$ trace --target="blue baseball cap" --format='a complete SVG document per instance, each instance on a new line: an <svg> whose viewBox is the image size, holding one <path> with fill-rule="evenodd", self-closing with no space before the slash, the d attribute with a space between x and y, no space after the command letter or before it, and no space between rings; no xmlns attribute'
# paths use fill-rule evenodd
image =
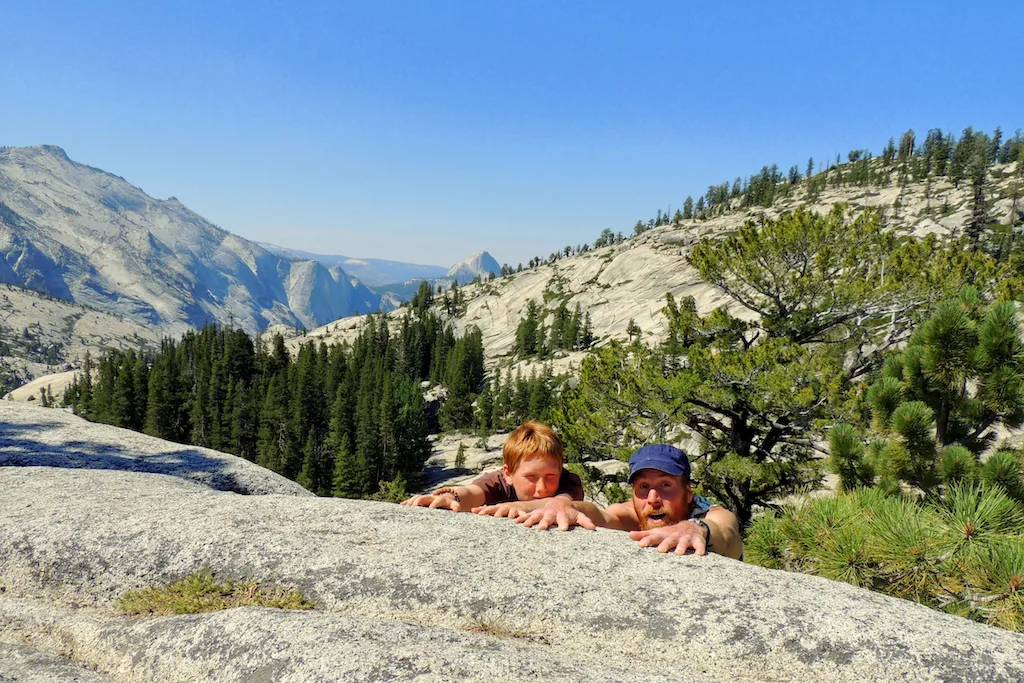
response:
<svg viewBox="0 0 1024 683"><path fill-rule="evenodd" d="M630 469L627 482L631 483L639 471L643 469L654 469L675 476L685 475L689 479L691 469L689 461L685 453L678 448L667 444L650 444L643 446L631 455L629 462Z"/></svg>

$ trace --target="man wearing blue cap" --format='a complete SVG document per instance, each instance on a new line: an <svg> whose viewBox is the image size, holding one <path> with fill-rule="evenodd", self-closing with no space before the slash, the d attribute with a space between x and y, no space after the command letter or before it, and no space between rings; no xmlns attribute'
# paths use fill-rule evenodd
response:
<svg viewBox="0 0 1024 683"><path fill-rule="evenodd" d="M508 516L515 517L518 523L545 529L555 526L563 530L576 526L593 529L599 526L627 531L643 547L656 546L658 551L683 554L691 550L699 556L711 552L738 559L743 552L737 517L725 508L712 505L707 499L692 494L690 478L690 462L682 450L667 444L641 446L630 458L628 479L633 491L632 501L610 505L604 510L589 502L552 500L545 507L529 512L507 511Z"/></svg>

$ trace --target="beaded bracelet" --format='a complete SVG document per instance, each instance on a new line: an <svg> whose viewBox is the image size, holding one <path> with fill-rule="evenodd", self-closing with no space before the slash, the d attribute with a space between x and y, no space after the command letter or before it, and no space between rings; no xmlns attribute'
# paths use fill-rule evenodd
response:
<svg viewBox="0 0 1024 683"><path fill-rule="evenodd" d="M461 502L459 495L456 489L451 487L443 487L435 491L433 495L438 496L446 494L450 494L453 498L455 502Z"/></svg>

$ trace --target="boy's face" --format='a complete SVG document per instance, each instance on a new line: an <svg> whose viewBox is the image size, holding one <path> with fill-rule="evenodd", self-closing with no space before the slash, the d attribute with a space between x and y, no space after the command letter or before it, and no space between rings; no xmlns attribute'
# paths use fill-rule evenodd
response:
<svg viewBox="0 0 1024 683"><path fill-rule="evenodd" d="M562 465L558 459L545 456L523 459L515 471L511 472L507 465L502 468L507 481L513 486L519 501L527 501L551 497L557 493L559 480L562 472Z"/></svg>

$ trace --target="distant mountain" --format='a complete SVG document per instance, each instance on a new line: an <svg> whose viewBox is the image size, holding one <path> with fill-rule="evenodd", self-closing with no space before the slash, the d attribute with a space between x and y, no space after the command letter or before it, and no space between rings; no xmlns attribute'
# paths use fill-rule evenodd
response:
<svg viewBox="0 0 1024 683"><path fill-rule="evenodd" d="M438 288L448 289L454 281L464 285L479 277L483 279L492 273L496 275L500 275L500 267L495 259L486 251L472 253L464 260L452 266L443 277L429 278L413 278L403 282L374 287L374 291L381 295L381 308L382 312L388 312L398 307L400 303L411 300L425 279L435 292Z"/></svg>
<svg viewBox="0 0 1024 683"><path fill-rule="evenodd" d="M378 310L380 298L337 266L327 267L317 261L284 258L210 223L175 199L156 200L118 176L71 161L59 146L0 148L0 282L25 287L154 326L164 332L176 334L211 321L235 325L255 333L274 323L311 328L349 314Z"/></svg>
<svg viewBox="0 0 1024 683"><path fill-rule="evenodd" d="M461 284L467 283L478 277L484 277L492 273L496 276L500 274L500 264L486 251L472 253L463 261L452 266L445 275L446 278L457 280Z"/></svg>
<svg viewBox="0 0 1024 683"><path fill-rule="evenodd" d="M33 378L81 366L87 350L96 358L106 349L159 349L161 335L158 329L126 318L42 294L22 287L0 284L0 394L12 389ZM54 386L55 396L64 389Z"/></svg>
<svg viewBox="0 0 1024 683"><path fill-rule="evenodd" d="M426 281L434 292L439 288L448 289L455 280L444 278L431 278L427 279L419 278L403 282L384 285L374 288L381 298L381 310L386 313L399 307L402 303L410 301L418 290L422 282Z"/></svg>
<svg viewBox="0 0 1024 683"><path fill-rule="evenodd" d="M349 273L354 275L379 296L379 309L385 312L393 310L402 302L410 300L425 279L435 291L439 286L447 289L454 281L464 285L477 277L484 277L491 273L500 275L500 264L486 251L472 253L465 259L446 270L442 267L376 259L364 259L340 255L325 255L296 250L267 243L257 243L264 249L289 260L312 259L326 266L341 266Z"/></svg>
<svg viewBox="0 0 1024 683"><path fill-rule="evenodd" d="M317 254L260 242L259 245L268 251L289 260L314 260L328 267L338 266L367 286L374 287L413 280L433 279L444 277L447 271L441 266L416 264L379 259L350 257L342 255L331 255Z"/></svg>

